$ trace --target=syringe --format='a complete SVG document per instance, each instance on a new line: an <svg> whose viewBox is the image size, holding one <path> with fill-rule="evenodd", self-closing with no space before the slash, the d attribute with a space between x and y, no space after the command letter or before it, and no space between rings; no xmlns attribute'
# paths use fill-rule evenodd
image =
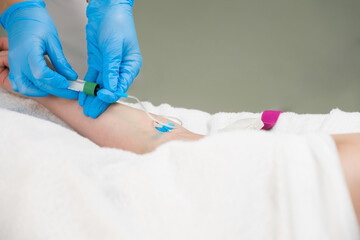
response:
<svg viewBox="0 0 360 240"><path fill-rule="evenodd" d="M78 80L73 81L69 80L68 79L69 85L68 89L71 90L84 93L87 95L93 96L97 96L98 91L102 89L101 88L99 84L78 79ZM124 98L128 98L136 100L142 109L148 117L161 126L162 127L154 127L161 132L167 132L173 129L178 128L174 124L170 122L166 123L166 124L158 120L149 113L143 104L137 97L129 95L125 93L121 95ZM166 117L173 120L179 124L181 126L183 125L182 121L179 119L175 117L167 116L163 116L161 117ZM116 102L118 103L122 103L120 100Z"/></svg>

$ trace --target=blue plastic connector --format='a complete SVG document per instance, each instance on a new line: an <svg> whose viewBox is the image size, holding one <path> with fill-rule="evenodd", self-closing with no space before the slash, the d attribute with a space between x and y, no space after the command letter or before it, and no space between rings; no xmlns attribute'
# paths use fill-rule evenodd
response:
<svg viewBox="0 0 360 240"><path fill-rule="evenodd" d="M167 122L167 126L168 125L173 127L164 126L160 127L155 127L158 131L163 132L163 133L168 132L174 128L175 126L173 123L169 122Z"/></svg>

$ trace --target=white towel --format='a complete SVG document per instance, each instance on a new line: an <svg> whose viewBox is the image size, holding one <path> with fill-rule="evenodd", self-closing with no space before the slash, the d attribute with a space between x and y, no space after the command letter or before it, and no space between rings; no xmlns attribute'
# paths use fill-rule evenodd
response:
<svg viewBox="0 0 360 240"><path fill-rule="evenodd" d="M174 108L166 104L156 107L146 104L150 111L166 115L174 115L184 120L185 126L196 132L211 135L199 141L193 142L174 141L161 146L151 154L139 155L116 149L101 148L61 124L59 120L30 100L6 101L1 94L1 106L12 110L0 109L0 239L12 240L19 239L87 239L157 239L204 239L208 240L217 239L308 239L359 239L359 230L334 143L326 132L346 132L359 131L360 113L344 113L337 109L326 115L299 115L292 113L282 114L272 133L249 130L239 130L215 134L219 130L242 118L258 117L259 113L222 113L211 115L200 111Z"/></svg>

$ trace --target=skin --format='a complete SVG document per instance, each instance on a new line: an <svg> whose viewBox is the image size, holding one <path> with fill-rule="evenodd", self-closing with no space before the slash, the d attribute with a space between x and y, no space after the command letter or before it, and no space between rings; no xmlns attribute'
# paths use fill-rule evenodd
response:
<svg viewBox="0 0 360 240"><path fill-rule="evenodd" d="M356 133L357 134L342 134L332 135L332 137L335 141L341 163L346 181L357 217L359 225L360 227L360 134Z"/></svg>
<svg viewBox="0 0 360 240"><path fill-rule="evenodd" d="M202 138L205 136L193 133L181 127L174 130L159 137L159 133L154 127L157 125L145 115L142 111L120 104L112 104L109 109L98 118L94 119L87 117L82 113L82 108L78 105L76 100L63 99L53 96L32 99L43 105L53 113L72 127L77 132L100 146L107 147L117 148L141 154L147 153L152 151L162 144L173 140L194 141ZM331 136L335 142L349 191L358 220L360 223L360 134L340 134ZM21 95L12 91L10 83L8 79L9 69L7 58L8 50L7 38L0 38L0 87L14 94ZM166 122L170 120L153 115L162 122Z"/></svg>
<svg viewBox="0 0 360 240"><path fill-rule="evenodd" d="M20 2L24 2L24 0L1 0L0 3L0 14L1 14L6 11L9 7L15 4Z"/></svg>

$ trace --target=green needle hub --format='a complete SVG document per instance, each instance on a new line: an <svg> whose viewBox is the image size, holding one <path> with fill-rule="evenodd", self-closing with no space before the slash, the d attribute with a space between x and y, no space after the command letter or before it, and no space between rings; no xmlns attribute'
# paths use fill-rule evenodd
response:
<svg viewBox="0 0 360 240"><path fill-rule="evenodd" d="M83 92L87 95L93 96L97 96L97 93L100 89L100 85L96 83L92 82L86 81L84 85L84 87Z"/></svg>

